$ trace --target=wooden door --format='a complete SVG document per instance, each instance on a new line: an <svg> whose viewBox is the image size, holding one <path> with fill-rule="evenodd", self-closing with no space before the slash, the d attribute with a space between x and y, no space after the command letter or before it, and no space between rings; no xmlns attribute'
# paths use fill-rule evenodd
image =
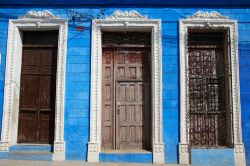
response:
<svg viewBox="0 0 250 166"><path fill-rule="evenodd" d="M56 76L57 46L28 45L23 47L23 49L21 75L20 103L19 112L18 143L53 143L54 135L54 129L55 103L56 81Z"/></svg>
<svg viewBox="0 0 250 166"><path fill-rule="evenodd" d="M227 135L227 131L231 124L232 123L227 123L227 118L230 113L230 111L227 106L229 104L227 100L229 95L229 91L227 83L227 79L229 75L228 64L228 60L224 50L228 47L224 45L224 33L217 32L193 32L189 33L188 48L188 55L189 63L188 61L189 83L189 120L190 124L189 133L190 143L192 147L208 147L225 146L230 135Z"/></svg>
<svg viewBox="0 0 250 166"><path fill-rule="evenodd" d="M102 134L102 145L103 149L143 149L150 150L151 134L151 123L150 100L150 68L148 59L150 58L150 50L143 48L117 48L115 49L103 49L103 93Z"/></svg>

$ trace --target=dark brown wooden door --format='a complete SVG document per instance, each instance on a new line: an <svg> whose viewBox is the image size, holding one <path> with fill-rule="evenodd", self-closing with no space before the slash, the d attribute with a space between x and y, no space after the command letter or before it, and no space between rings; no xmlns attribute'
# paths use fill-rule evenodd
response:
<svg viewBox="0 0 250 166"><path fill-rule="evenodd" d="M151 134L151 123L150 100L150 68L149 64L150 50L143 48L118 48L114 49L106 48L103 51L103 93L102 100L103 104L102 119L102 149L143 149L150 150Z"/></svg>
<svg viewBox="0 0 250 166"><path fill-rule="evenodd" d="M57 46L43 46L24 46L23 49L22 61L21 78L20 103L19 117L18 140L19 143L53 143L54 135L54 125L55 103L56 81L56 76Z"/></svg>
<svg viewBox="0 0 250 166"><path fill-rule="evenodd" d="M198 33L193 32L189 33L188 48L188 54L189 63L188 61L189 83L189 120L190 124L189 133L190 143L192 147L206 147L223 146L227 145L227 140L231 137L228 133L231 124L227 122L227 117L230 117L230 112L228 108L229 104L229 81L229 69L226 51L227 46L224 45L224 33L219 33L203 32Z"/></svg>

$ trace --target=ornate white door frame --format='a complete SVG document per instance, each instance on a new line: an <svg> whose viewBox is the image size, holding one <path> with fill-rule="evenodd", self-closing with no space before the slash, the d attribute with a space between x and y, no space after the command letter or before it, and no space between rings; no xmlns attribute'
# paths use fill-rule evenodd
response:
<svg viewBox="0 0 250 166"><path fill-rule="evenodd" d="M13 19L9 20L8 37L7 47L5 79L4 92L3 121L2 119L2 132L0 144L0 152L8 152L10 146L17 144L17 137L19 105L20 81L22 54L22 31L25 30L39 31L40 30L59 30L58 45L57 70L56 87L55 130L53 160L64 160L65 158L64 128L64 102L65 82L66 60L67 36L67 19L61 19L55 16L48 11L44 10L45 11L29 11L23 16L18 19Z"/></svg>
<svg viewBox="0 0 250 166"><path fill-rule="evenodd" d="M108 30L109 31L147 31L152 33L151 45L152 52L151 59L152 85L151 89L152 93L152 126L153 132L152 136L153 162L156 163L164 163L164 146L162 136L162 84L162 67L161 60L162 56L161 47L161 21L157 19L149 19L141 15L137 11L124 12L120 11L116 11L110 16L104 19L94 19L92 22L92 34L91 67L91 94L90 117L90 140L88 144L88 155L87 160L90 162L99 162L99 155L101 148L101 101L102 93L101 95L102 73L102 48L101 37L102 31Z"/></svg>
<svg viewBox="0 0 250 166"><path fill-rule="evenodd" d="M238 51L238 38L237 21L231 20L227 17L223 16L217 12L206 12L198 11L192 16L186 18L179 21L179 33L180 65L180 127L181 127L180 131L179 156L179 164L190 164L190 151L188 134L187 107L188 103L187 102L188 98L187 94L188 92L187 79L187 69L188 59L187 48L188 28L196 29L194 28L211 29L221 29L228 30L230 35L230 47L231 63L232 81L232 86L233 124L234 152L235 162L237 166L246 164L245 157L244 146L242 142L241 116L240 94L239 81L239 74Z"/></svg>

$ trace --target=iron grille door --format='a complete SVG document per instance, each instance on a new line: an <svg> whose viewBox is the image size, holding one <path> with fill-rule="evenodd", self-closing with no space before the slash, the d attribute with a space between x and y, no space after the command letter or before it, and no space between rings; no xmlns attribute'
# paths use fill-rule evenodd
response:
<svg viewBox="0 0 250 166"><path fill-rule="evenodd" d="M228 103L228 77L228 67L227 58L224 51L225 46L224 33L218 33L190 32L188 39L188 90L189 94L188 98L189 104L189 139L192 147L205 147L224 146L228 144L229 133L228 132L230 124L227 120L229 114L227 105Z"/></svg>

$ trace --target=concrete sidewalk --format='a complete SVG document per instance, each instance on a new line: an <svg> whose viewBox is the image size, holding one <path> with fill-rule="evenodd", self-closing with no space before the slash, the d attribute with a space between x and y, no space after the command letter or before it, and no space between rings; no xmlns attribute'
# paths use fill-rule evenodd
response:
<svg viewBox="0 0 250 166"><path fill-rule="evenodd" d="M0 160L0 166L162 166L164 165L154 164L145 164L127 163L88 163L84 161L41 161L15 160ZM177 164L166 164L163 166L180 166Z"/></svg>

